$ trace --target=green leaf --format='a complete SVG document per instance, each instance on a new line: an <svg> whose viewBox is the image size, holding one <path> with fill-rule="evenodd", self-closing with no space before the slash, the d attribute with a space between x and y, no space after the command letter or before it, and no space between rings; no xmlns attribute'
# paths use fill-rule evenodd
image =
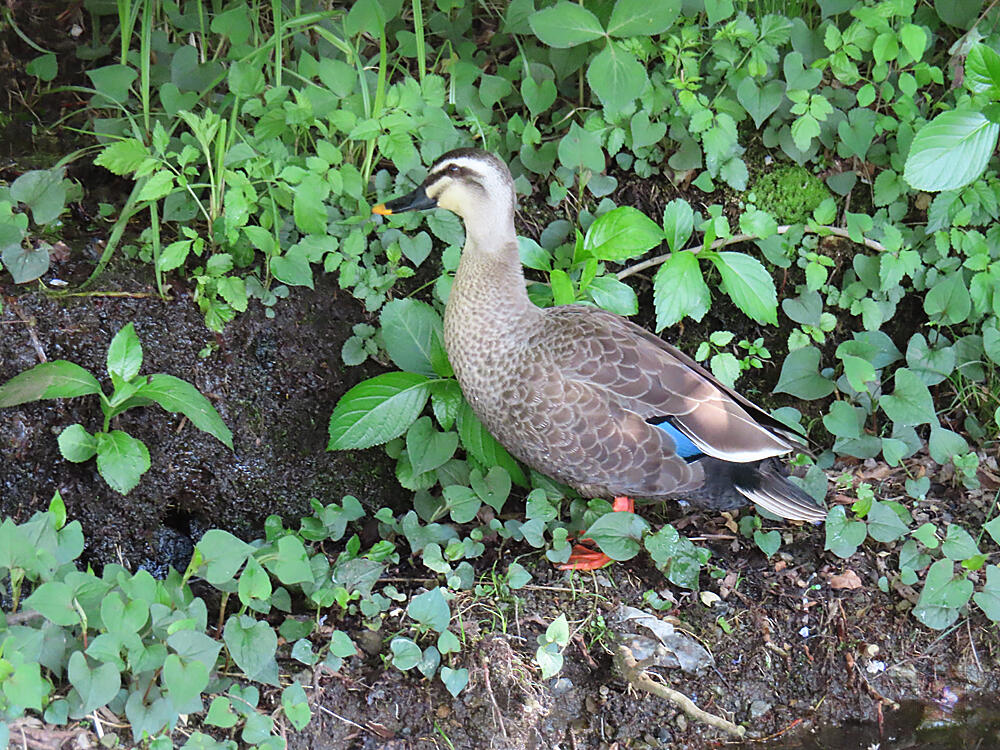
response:
<svg viewBox="0 0 1000 750"><path fill-rule="evenodd" d="M116 333L112 340L107 353L107 369L110 374L116 374L126 381L130 380L137 375L142 363L142 349L132 322L130 322Z"/></svg>
<svg viewBox="0 0 1000 750"><path fill-rule="evenodd" d="M427 303L410 298L389 301L384 307L380 315L383 339L388 355L398 367L407 372L433 377L437 374L447 375L451 372L444 349L443 338L443 327L440 315Z"/></svg>
<svg viewBox="0 0 1000 750"><path fill-rule="evenodd" d="M84 395L97 394L101 392L100 384L88 371L78 365L64 360L56 360L37 365L15 376L0 387L0 407L6 407L43 399L58 398L71 398Z"/></svg>
<svg viewBox="0 0 1000 750"><path fill-rule="evenodd" d="M258 621L246 615L231 615L226 621L223 632L223 640L234 662L249 679L275 686L279 685L278 676L278 667L275 657L278 641L276 632L265 621Z"/></svg>
<svg viewBox="0 0 1000 750"><path fill-rule="evenodd" d="M968 602L973 592L973 584L969 580L953 577L954 563L949 559L942 559L934 563L929 570L919 599L913 611L915 617L928 627L940 630L950 626L958 617L958 610Z"/></svg>
<svg viewBox="0 0 1000 750"><path fill-rule="evenodd" d="M848 521L844 507L837 505L829 512L825 527L826 536L824 549L831 551L837 556L845 559L851 557L867 536L867 528L865 523L861 521Z"/></svg>
<svg viewBox="0 0 1000 750"><path fill-rule="evenodd" d="M302 731L310 721L312 714L306 694L299 682L295 681L283 690L281 700L284 713L296 730Z"/></svg>
<svg viewBox="0 0 1000 750"><path fill-rule="evenodd" d="M458 446L459 436L455 431L439 432L434 428L431 418L425 416L416 420L406 433L406 448L412 468L415 474L432 471L447 462L453 455Z"/></svg>
<svg viewBox="0 0 1000 750"><path fill-rule="evenodd" d="M746 76L740 83L736 91L737 99L754 121L755 127L759 129L769 116L775 112L783 99L785 88L784 84L778 80L769 81L762 87L758 87L752 77Z"/></svg>
<svg viewBox="0 0 1000 750"><path fill-rule="evenodd" d="M765 533L755 529L753 537L755 542L760 550L769 558L779 549L781 542L781 534L776 530Z"/></svg>
<svg viewBox="0 0 1000 750"><path fill-rule="evenodd" d="M181 709L194 703L201 709L200 696L207 686L210 678L209 666L198 660L183 660L176 654L169 654L164 661L161 679L175 707Z"/></svg>
<svg viewBox="0 0 1000 750"><path fill-rule="evenodd" d="M502 466L492 466L485 476L476 468L469 472L469 483L480 499L499 513L502 509L510 494L512 483L510 475Z"/></svg>
<svg viewBox="0 0 1000 750"><path fill-rule="evenodd" d="M137 197L137 201L142 202L153 202L157 201L171 193L174 187L174 176L172 172L165 169L155 173L148 177L141 179L142 187Z"/></svg>
<svg viewBox="0 0 1000 750"><path fill-rule="evenodd" d="M80 463L88 460L97 454L97 441L81 424L73 424L63 430L59 435L57 440L60 451L64 458L73 462Z"/></svg>
<svg viewBox="0 0 1000 750"><path fill-rule="evenodd" d="M24 608L36 611L54 624L68 627L76 625L80 620L80 615L74 606L74 590L67 584L62 581L47 581L36 588L24 602Z"/></svg>
<svg viewBox="0 0 1000 750"><path fill-rule="evenodd" d="M468 682L469 678L469 672L467 668L453 669L444 665L440 670L440 677L447 690L455 697L464 689Z"/></svg>
<svg viewBox="0 0 1000 750"><path fill-rule="evenodd" d="M203 576L207 582L215 587L232 580L240 568L255 548L225 530L211 529L204 534L195 546L202 559L203 569L199 574Z"/></svg>
<svg viewBox="0 0 1000 750"><path fill-rule="evenodd" d="M66 207L67 194L63 167L46 170L31 170L21 175L10 184L9 194L12 201L26 203L30 207L35 224L44 225L56 220Z"/></svg>
<svg viewBox="0 0 1000 750"><path fill-rule="evenodd" d="M435 588L411 598L407 611L410 617L419 623L440 633L447 629L451 619L451 612L448 602L445 598L440 587Z"/></svg>
<svg viewBox="0 0 1000 750"><path fill-rule="evenodd" d="M627 49L617 42L611 40L601 52L592 59L587 71L587 80L591 88L606 108L614 112L622 111L636 98L642 94L649 82L645 66Z"/></svg>
<svg viewBox="0 0 1000 750"><path fill-rule="evenodd" d="M917 425L927 423L936 423L937 419L932 398L927 386L911 371L902 367L895 370L895 388L892 394L879 398L879 405L889 418L898 425Z"/></svg>
<svg viewBox="0 0 1000 750"><path fill-rule="evenodd" d="M1000 54L985 44L980 42L974 45L969 49L965 65L965 83L972 91L983 92L991 91L991 98L996 99L1000 93Z"/></svg>
<svg viewBox="0 0 1000 750"><path fill-rule="evenodd" d="M904 171L904 178L914 189L935 191L956 189L968 184L982 174L996 145L1000 126L991 122L980 112L967 109L944 111L928 123L917 133L911 144Z"/></svg>
<svg viewBox="0 0 1000 750"><path fill-rule="evenodd" d="M232 433L208 399L197 390L191 383L171 375L161 373L150 376L145 384L137 391L137 395L153 400L169 413L183 413L197 428L214 436L229 448L233 449Z"/></svg>
<svg viewBox="0 0 1000 750"><path fill-rule="evenodd" d="M751 256L736 252L720 252L709 255L722 277L722 288L743 312L758 322L777 325L777 299L773 279L760 262Z"/></svg>
<svg viewBox="0 0 1000 750"><path fill-rule="evenodd" d="M37 243L37 246L22 246L20 239L16 239L13 244L4 247L0 259L16 284L22 284L39 278L49 270L50 264L50 245L44 241Z"/></svg>
<svg viewBox="0 0 1000 750"><path fill-rule="evenodd" d="M584 250L597 259L618 262L638 256L661 243L665 236L658 225L639 210L629 206L622 206L605 213L595 221L587 231L583 244Z"/></svg>
<svg viewBox="0 0 1000 750"><path fill-rule="evenodd" d="M69 658L68 667L68 679L79 695L81 703L80 708L73 712L76 717L83 716L108 703L116 696L121 686L120 674L114 664L106 663L92 669L89 667L87 659L81 651L74 651Z"/></svg>
<svg viewBox="0 0 1000 750"><path fill-rule="evenodd" d="M616 0L607 28L608 35L620 37L653 36L667 31L678 17L681 7L681 0L660 0L652 3L647 0Z"/></svg>
<svg viewBox="0 0 1000 750"><path fill-rule="evenodd" d="M950 463L955 456L967 453L969 449L968 442L959 434L935 424L931 426L931 432L928 444L929 452L933 460L942 465Z"/></svg>
<svg viewBox="0 0 1000 750"><path fill-rule="evenodd" d="M911 23L906 23L900 30L900 39L904 47L916 63L919 62L927 45L927 36L923 28Z"/></svg>
<svg viewBox="0 0 1000 750"><path fill-rule="evenodd" d="M578 172L584 172L601 173L605 167L605 157L600 137L595 133L585 130L574 122L570 125L569 132L558 141L557 152L560 163L568 169Z"/></svg>
<svg viewBox="0 0 1000 750"><path fill-rule="evenodd" d="M561 0L555 6L537 11L530 16L528 21L533 33L547 46L558 48L572 47L604 36L605 32L597 17L587 9L577 4Z"/></svg>
<svg viewBox="0 0 1000 750"><path fill-rule="evenodd" d="M711 304L710 292L704 280L700 266L694 253L682 250L673 252L657 271L653 280L654 306L656 313L656 328L658 332L679 322L685 315L697 321L701 321Z"/></svg>
<svg viewBox="0 0 1000 750"><path fill-rule="evenodd" d="M284 584L289 585L312 582L314 577L303 542L297 536L289 534L281 537L277 540L275 554L263 556L262 560L265 567Z"/></svg>
<svg viewBox="0 0 1000 750"><path fill-rule="evenodd" d="M984 524L983 528L992 538L996 544L1000 545L1000 516L999 516Z"/></svg>
<svg viewBox="0 0 1000 750"><path fill-rule="evenodd" d="M685 199L677 198L665 205L663 216L663 235L666 239L671 252L677 252L684 249L693 232L694 222L694 213L690 204Z"/></svg>
<svg viewBox="0 0 1000 750"><path fill-rule="evenodd" d="M873 500L872 505L866 517L868 522L868 534L877 541L885 543L892 542L906 535L909 530L907 526L889 504Z"/></svg>
<svg viewBox="0 0 1000 750"><path fill-rule="evenodd" d="M594 540L602 551L613 560L622 561L630 559L641 551L643 535L650 529L648 523L637 514L626 512L609 512L597 519L588 529L585 536Z"/></svg>
<svg viewBox="0 0 1000 750"><path fill-rule="evenodd" d="M942 553L951 560L958 561L966 560L980 554L980 550L972 537L964 528L957 524L948 524L946 537L942 544Z"/></svg>
<svg viewBox="0 0 1000 750"><path fill-rule="evenodd" d="M410 639L401 637L395 637L390 643L390 649L392 653L391 659L393 666L402 671L406 671L418 665L422 658L422 653L419 646Z"/></svg>
<svg viewBox="0 0 1000 750"><path fill-rule="evenodd" d="M309 259L302 248L294 247L282 255L271 256L269 260L269 266L273 275L278 281L291 286L304 286L310 289L314 288L313 274Z"/></svg>
<svg viewBox="0 0 1000 750"><path fill-rule="evenodd" d="M508 452L484 427L467 402L463 400L457 419L459 433L463 448L485 467L501 466L507 471L512 481L522 487L528 487L528 482L519 464Z"/></svg>
<svg viewBox="0 0 1000 750"><path fill-rule="evenodd" d="M150 155L148 148L140 140L133 138L126 138L106 145L94 161L96 165L104 167L118 176L125 176L135 173Z"/></svg>
<svg viewBox="0 0 1000 750"><path fill-rule="evenodd" d="M586 293L599 307L623 316L630 316L638 313L638 299L634 290L629 286L611 275L603 275L594 279L587 288Z"/></svg>
<svg viewBox="0 0 1000 750"><path fill-rule="evenodd" d="M507 575L507 582L510 588L516 590L521 588L532 580L532 576L523 566L516 562L511 562L508 568Z"/></svg>
<svg viewBox="0 0 1000 750"><path fill-rule="evenodd" d="M482 504L481 500L473 490L463 485L450 485L443 488L443 495L446 502L445 506L454 522L459 523L466 523L474 519Z"/></svg>
<svg viewBox="0 0 1000 750"><path fill-rule="evenodd" d="M414 373L394 372L380 375L356 385L341 397L330 418L328 450L337 450L365 448L384 443L403 434L416 419L423 409L429 395L428 378Z"/></svg>
<svg viewBox="0 0 1000 750"><path fill-rule="evenodd" d="M991 565L986 570L987 581L982 590L973 595L973 599L993 623L1000 622L1000 565Z"/></svg>
<svg viewBox="0 0 1000 750"><path fill-rule="evenodd" d="M96 434L97 464L98 472L113 489L124 495L131 491L137 484L142 474L151 467L148 450L143 442L120 430L114 430L110 433L99 432Z"/></svg>
<svg viewBox="0 0 1000 750"><path fill-rule="evenodd" d="M807 400L813 400L826 397L834 391L834 383L830 380L819 374L820 351L816 347L808 346L790 352L784 361L778 383L774 389L776 393L783 392Z"/></svg>
<svg viewBox="0 0 1000 750"><path fill-rule="evenodd" d="M30 708L40 713L52 690L51 682L42 677L39 664L34 662L25 662L11 668L9 662L5 662L4 678L2 684L6 712L21 716L24 708ZM0 728L7 730L7 722L0 722ZM0 741L4 740L6 732L0 730ZM73 653L82 656L81 652L77 651ZM4 747L10 747L5 741Z"/></svg>
<svg viewBox="0 0 1000 750"><path fill-rule="evenodd" d="M967 319L971 309L971 298L962 274L960 270L949 274L944 280L938 280L927 292L924 298L924 309L931 321L951 325L963 322Z"/></svg>

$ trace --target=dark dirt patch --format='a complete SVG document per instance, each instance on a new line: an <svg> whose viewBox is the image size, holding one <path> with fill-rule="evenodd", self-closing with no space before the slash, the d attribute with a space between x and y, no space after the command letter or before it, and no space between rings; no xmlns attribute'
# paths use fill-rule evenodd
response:
<svg viewBox="0 0 1000 750"><path fill-rule="evenodd" d="M40 402L2 410L0 441L5 458L0 464L0 512L22 522L60 490L71 516L81 521L88 542L86 562L123 562L129 566L185 565L159 548L177 537L198 537L206 528L221 527L246 538L259 535L265 516L274 513L292 520L307 512L310 497L327 503L353 493L372 508L397 503L400 496L379 453L326 453L326 423L334 403L347 388L370 373L363 368L343 369L340 352L351 326L361 315L355 301L323 280L315 291L304 290L277 307L274 319L267 319L260 308L240 317L218 338L205 327L201 314L189 296L183 293L171 302L157 299L151 284L131 281L127 274L137 269L123 267L122 272L103 276L93 296L58 299L35 293L6 296L0 323L0 382L42 361L67 358L91 371L111 390L105 370L106 350L113 334L133 321L144 351L143 374L164 372L189 380L211 399L235 435L235 452L180 418L155 406L127 411L112 424L147 443L153 465L128 497L111 490L98 475L93 461L74 465L60 456L55 437L66 426L78 422L91 431L101 428L103 419L96 397ZM218 347L207 359L197 356L206 345ZM133 294L137 297L103 296L103 292Z"/></svg>

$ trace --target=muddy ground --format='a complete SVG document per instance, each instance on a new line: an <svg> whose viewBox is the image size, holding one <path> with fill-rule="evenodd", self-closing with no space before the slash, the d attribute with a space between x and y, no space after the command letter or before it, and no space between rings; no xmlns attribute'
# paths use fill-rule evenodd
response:
<svg viewBox="0 0 1000 750"><path fill-rule="evenodd" d="M672 587L642 558L590 575L559 573L529 547L511 549L535 577L515 598L461 594L455 604L465 638L462 657L472 676L468 687L454 699L441 686L385 667L380 657L400 620L391 614L379 632L364 631L357 622L326 622L349 632L366 652L337 673L310 674L315 719L304 732L287 734L292 749L667 748L738 747L729 736L686 719L674 705L630 688L612 658L615 640L603 623L621 603L644 609L643 593L652 590L676 604L660 614L711 651L715 664L698 676L662 669L663 680L708 711L746 725L751 735L780 748L1000 747L1000 720L996 708L1000 654L998 631L978 611L940 634L921 627L909 613L904 591L879 592L875 580L895 567L885 550L866 548L845 562L823 551L823 528L779 525L786 542L770 562L724 515L693 513L673 505L645 513L655 524L667 520L712 551L715 576L702 573L702 586L719 597L710 608L695 594ZM56 433L74 421L98 430L102 417L95 398L40 402L2 411L0 423L0 514L24 521L59 489L71 517L82 521L87 542L83 561L97 567L110 561L157 571L185 566L194 540L209 527L223 528L248 539L261 536L265 517L274 512L294 523L313 496L327 503L353 493L370 511L385 505L400 510L409 502L380 450L326 453L326 422L334 403L345 390L378 367L343 368L339 351L353 324L365 318L358 304L325 279L279 303L271 320L256 305L217 336L205 328L195 303L179 284L168 301L157 298L145 265L121 261L99 281L93 294L59 299L0 280L0 383L44 359L69 359L103 377L106 346L119 327L133 321L144 348L143 373L166 372L189 380L210 397L234 432L235 452L157 406L128 412L115 425L146 441L153 466L127 498L108 488L92 464L63 461L56 446ZM928 499L918 505L902 495L902 477L873 462L838 467L876 485L878 498L901 498L918 517L939 523L954 519L973 530L985 517L996 490L995 460L985 456L984 491L959 491L926 459L935 481ZM559 676L542 682L533 661L537 635L562 611L577 631ZM433 584L425 569L405 563L386 572L403 591ZM47 276L78 280L92 263L73 256ZM490 555L474 562L488 581ZM828 502L849 502L832 492Z"/></svg>

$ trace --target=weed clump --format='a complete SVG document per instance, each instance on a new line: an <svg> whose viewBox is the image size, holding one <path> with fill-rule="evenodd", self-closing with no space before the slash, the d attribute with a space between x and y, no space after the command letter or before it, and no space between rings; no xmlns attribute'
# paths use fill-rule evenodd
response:
<svg viewBox="0 0 1000 750"><path fill-rule="evenodd" d="M806 221L820 204L832 194L820 179L803 167L796 165L791 165L777 169L760 177L752 188L751 199L758 208L772 214L779 222L792 224Z"/></svg>

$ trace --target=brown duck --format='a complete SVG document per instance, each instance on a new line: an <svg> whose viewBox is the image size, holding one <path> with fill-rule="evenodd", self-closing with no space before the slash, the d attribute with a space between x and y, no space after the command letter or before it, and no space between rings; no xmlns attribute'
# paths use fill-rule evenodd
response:
<svg viewBox="0 0 1000 750"><path fill-rule="evenodd" d="M448 356L464 395L486 428L519 460L589 497L615 498L616 510L632 510L632 499L661 500L675 497L721 510L751 502L784 519L821 522L827 512L781 474L774 458L799 446L797 437L773 417L722 383L680 351L620 316L586 305L572 305L538 308L528 298L514 227L515 193L509 169L499 158L474 148L451 151L436 161L422 185L407 195L372 208L381 215L438 207L453 211L465 221L466 242L446 307L444 337ZM604 555L577 549L568 567L592 569L609 561Z"/></svg>

